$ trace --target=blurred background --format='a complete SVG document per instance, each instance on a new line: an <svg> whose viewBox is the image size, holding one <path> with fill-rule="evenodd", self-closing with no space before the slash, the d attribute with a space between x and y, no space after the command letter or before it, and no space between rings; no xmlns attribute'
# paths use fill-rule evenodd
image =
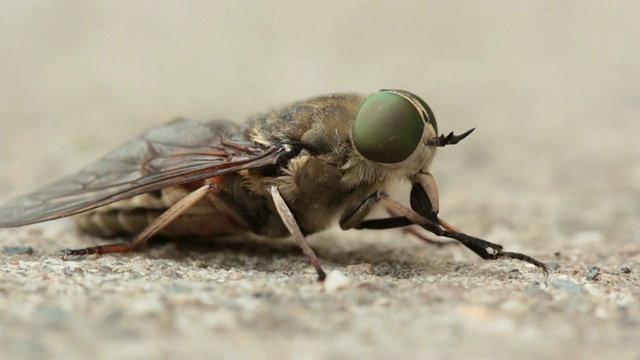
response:
<svg viewBox="0 0 640 360"><path fill-rule="evenodd" d="M461 132L476 126L476 132L461 144L443 149L435 160L433 172L439 181L443 216L471 233L510 245L511 249L550 259L553 253L595 257L622 249L640 243L640 149L638 143L640 124L640 5L635 1L461 1L247 1L6 1L0 3L0 201L42 185L73 171L148 128L179 116L205 120L219 117L242 122L249 115L307 97L334 92L373 92L383 88L402 88L418 94L434 109L441 132ZM579 332L555 337L562 348L565 339L588 342L590 338ZM551 325L534 334L541 336L568 322L551 317ZM596 313L585 328L597 331L602 326ZM523 350L538 344L537 337L525 338ZM60 246L51 240L50 252ZM596 339L609 339L607 334L598 334ZM618 258L606 260L617 267ZM409 344L396 339L403 349Z"/></svg>

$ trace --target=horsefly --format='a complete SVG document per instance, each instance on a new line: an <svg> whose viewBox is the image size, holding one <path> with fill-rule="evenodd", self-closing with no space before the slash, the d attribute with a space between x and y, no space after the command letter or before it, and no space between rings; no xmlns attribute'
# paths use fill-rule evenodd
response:
<svg viewBox="0 0 640 360"><path fill-rule="evenodd" d="M547 273L546 265L524 254L503 251L502 246L465 234L439 217L439 199L437 185L429 169L437 148L455 144L469 135L473 129L459 135L439 135L435 116L427 104L414 94L401 90L382 90L368 97L355 94L332 94L301 101L251 118L241 126L224 120L205 122L179 120L153 128L140 137L128 142L76 173L36 191L11 200L0 208L0 227L16 227L74 215L80 229L103 236L135 235L130 242L63 251L64 256L129 252L138 248L154 235L211 237L251 233L267 237L293 236L317 273L320 281L326 276L316 255L305 239L307 235L324 230L337 220L342 229L389 229L416 224L438 236L454 239L484 259L517 259L533 264ZM408 180L412 185L409 208L390 196L386 190L397 180ZM391 215L385 218L364 219L378 202L383 202Z"/></svg>

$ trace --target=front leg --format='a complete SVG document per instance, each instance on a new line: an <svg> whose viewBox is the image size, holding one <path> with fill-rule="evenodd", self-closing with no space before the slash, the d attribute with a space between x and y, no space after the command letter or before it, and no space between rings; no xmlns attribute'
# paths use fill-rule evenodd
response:
<svg viewBox="0 0 640 360"><path fill-rule="evenodd" d="M368 197L356 207L347 209L340 220L340 225L343 230L354 229L374 229L379 230L406 227L405 231L427 243L438 247L450 245L459 243L456 241L441 241L430 239L413 227L407 227L415 224L410 220L403 216L399 216L397 211L390 207L385 208L392 217L387 218L363 220L373 206L383 198L381 191L377 191Z"/></svg>
<svg viewBox="0 0 640 360"><path fill-rule="evenodd" d="M363 224L368 222L371 220L365 221L364 219L369 213L375 204L376 204L383 199L382 191L378 190L365 198L361 203L354 206L348 207L342 215L339 221L340 227L344 230L353 229L351 228L361 229ZM379 219L385 222L375 229L384 229L400 227L413 224L409 220L403 217L399 217L397 218Z"/></svg>
<svg viewBox="0 0 640 360"><path fill-rule="evenodd" d="M343 230L354 229L390 229L412 225L416 224L403 216L395 216L388 218L380 219L364 220L375 204L387 196L381 189L368 196L357 206L347 208L340 220L340 226ZM437 223L438 215L439 200L438 193L438 187L432 173L420 173L415 177L411 191L411 208L419 213ZM387 211L393 215L397 213L388 207Z"/></svg>
<svg viewBox="0 0 640 360"><path fill-rule="evenodd" d="M438 216L438 198L437 187L433 175L421 172L413 183L411 194L411 209L392 198L384 191L378 191L368 198L352 214L358 214L359 209L364 206L371 207L375 203L381 200L385 201L393 210L403 216L380 219L365 220L352 227L360 229L386 229L416 224L436 235L450 238L456 240L471 250L483 259L490 260L505 258L516 259L530 263L540 268L548 275L548 270L545 264L529 256L520 253L504 252L502 246L463 233Z"/></svg>
<svg viewBox="0 0 640 360"><path fill-rule="evenodd" d="M513 252L505 252L501 245L492 243L463 233L436 215L434 220L431 213L424 215L419 213L413 209L409 209L401 203L384 193L383 200L390 204L396 210L410 221L439 236L447 237L458 241L482 258L486 260L507 259L514 259L524 261L534 265L542 269L545 274L548 275L548 268L545 264L527 255ZM415 200L429 208L427 203L430 201L425 195Z"/></svg>
<svg viewBox="0 0 640 360"><path fill-rule="evenodd" d="M415 223L403 216L395 216L388 218L381 219L363 220L374 205L384 198L383 191L379 190L368 196L362 203L355 207L347 209L340 219L340 225L343 230L354 228L359 229L388 229L414 225ZM417 212L437 223L438 221L439 198L437 184L433 176L429 173L420 173L414 181L410 196L411 207ZM396 212L389 208L389 213L395 214ZM426 229L432 232L434 232L430 229Z"/></svg>

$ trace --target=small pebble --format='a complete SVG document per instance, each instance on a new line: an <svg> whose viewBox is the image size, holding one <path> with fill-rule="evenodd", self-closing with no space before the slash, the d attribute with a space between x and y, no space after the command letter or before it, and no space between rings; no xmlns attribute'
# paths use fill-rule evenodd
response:
<svg viewBox="0 0 640 360"><path fill-rule="evenodd" d="M372 264L368 263L360 263L362 264L357 264L349 265L345 268L345 272L350 273L354 273L359 274L357 273L372 274L373 272L373 268Z"/></svg>
<svg viewBox="0 0 640 360"><path fill-rule="evenodd" d="M631 268L630 268L626 266L620 266L618 269L620 273L624 274L628 274L632 272Z"/></svg>
<svg viewBox="0 0 640 360"><path fill-rule="evenodd" d="M597 280L601 272L601 270L599 267L595 266L590 266L587 270L587 279L592 280Z"/></svg>
<svg viewBox="0 0 640 360"><path fill-rule="evenodd" d="M343 289L347 287L351 284L351 279L346 276L340 271L335 270L328 273L326 278L324 281L324 287L327 292L335 292Z"/></svg>

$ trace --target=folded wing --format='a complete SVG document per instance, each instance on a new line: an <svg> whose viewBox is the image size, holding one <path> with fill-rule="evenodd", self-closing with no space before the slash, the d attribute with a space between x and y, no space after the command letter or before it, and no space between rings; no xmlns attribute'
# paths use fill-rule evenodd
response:
<svg viewBox="0 0 640 360"><path fill-rule="evenodd" d="M167 187L250 168L274 164L278 155L283 149L276 146L265 146L252 141L242 134L239 126L231 122L220 120L205 123L187 120L178 120L151 129L142 136L126 143L76 173L28 194L15 198L0 206L0 227L15 227L59 218L90 210L120 200Z"/></svg>

